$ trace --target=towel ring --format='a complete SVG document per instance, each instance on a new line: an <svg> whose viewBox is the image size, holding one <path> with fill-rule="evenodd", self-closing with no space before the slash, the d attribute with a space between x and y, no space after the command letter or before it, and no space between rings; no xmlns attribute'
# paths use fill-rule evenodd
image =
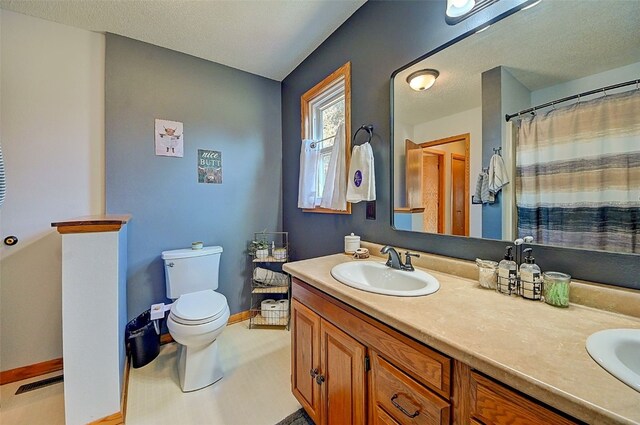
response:
<svg viewBox="0 0 640 425"><path fill-rule="evenodd" d="M368 134L368 139L366 143L368 143L371 141L373 133L373 125L361 125L358 129L354 134L352 142L353 146L357 146L355 144L357 134L362 130L365 130Z"/></svg>

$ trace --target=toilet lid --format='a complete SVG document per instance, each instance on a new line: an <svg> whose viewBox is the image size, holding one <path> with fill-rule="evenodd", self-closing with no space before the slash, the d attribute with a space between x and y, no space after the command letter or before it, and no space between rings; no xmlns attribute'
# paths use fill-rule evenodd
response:
<svg viewBox="0 0 640 425"><path fill-rule="evenodd" d="M211 290L206 290L185 294L179 297L177 301L172 305L170 314L175 321L182 324L193 325L206 323L216 319L223 314L227 307L227 301L224 295L218 293Z"/></svg>

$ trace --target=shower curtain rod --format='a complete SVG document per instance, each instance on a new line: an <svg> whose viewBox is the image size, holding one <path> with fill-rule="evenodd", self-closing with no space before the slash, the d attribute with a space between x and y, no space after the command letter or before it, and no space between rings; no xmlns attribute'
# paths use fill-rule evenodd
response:
<svg viewBox="0 0 640 425"><path fill-rule="evenodd" d="M640 79L636 79L625 82L612 85L588 91L573 95L549 102L526 109L525 109L513 114L506 114L505 116L507 123L511 119L518 116L532 112L536 111L536 110L555 105L556 104L582 97L602 92L606 93L607 90L611 90L635 84L637 86L639 85Z"/></svg>

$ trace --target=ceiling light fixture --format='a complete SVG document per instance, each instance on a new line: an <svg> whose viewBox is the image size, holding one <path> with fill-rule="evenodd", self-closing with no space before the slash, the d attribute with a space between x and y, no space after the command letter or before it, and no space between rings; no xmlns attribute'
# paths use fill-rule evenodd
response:
<svg viewBox="0 0 640 425"><path fill-rule="evenodd" d="M408 76L406 80L412 89L418 91L422 91L428 89L433 86L435 82L439 75L438 71L434 69L424 69L412 73Z"/></svg>
<svg viewBox="0 0 640 425"><path fill-rule="evenodd" d="M477 31L476 30L476 34L478 34L484 31L485 31L491 27L491 25L487 25L483 27Z"/></svg>
<svg viewBox="0 0 640 425"><path fill-rule="evenodd" d="M459 17L464 15L472 10L475 5L475 0L447 0L446 15L453 18Z"/></svg>
<svg viewBox="0 0 640 425"><path fill-rule="evenodd" d="M531 8L537 5L542 1L540 0L538 0L532 3L533 4L528 5L521 10L526 10Z"/></svg>

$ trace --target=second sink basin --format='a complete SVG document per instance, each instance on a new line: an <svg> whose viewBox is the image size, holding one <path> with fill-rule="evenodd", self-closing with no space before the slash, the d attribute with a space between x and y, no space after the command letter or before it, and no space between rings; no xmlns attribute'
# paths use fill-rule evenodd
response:
<svg viewBox="0 0 640 425"><path fill-rule="evenodd" d="M440 285L436 278L422 270L408 271L403 271L390 268L383 263L372 261L354 261L340 264L332 268L331 275L340 282L357 289L380 294L398 296L419 296L431 294L437 291Z"/></svg>
<svg viewBox="0 0 640 425"><path fill-rule="evenodd" d="M640 392L640 329L611 329L594 333L587 339L586 346L588 352L594 360L610 373L623 382Z"/></svg>

